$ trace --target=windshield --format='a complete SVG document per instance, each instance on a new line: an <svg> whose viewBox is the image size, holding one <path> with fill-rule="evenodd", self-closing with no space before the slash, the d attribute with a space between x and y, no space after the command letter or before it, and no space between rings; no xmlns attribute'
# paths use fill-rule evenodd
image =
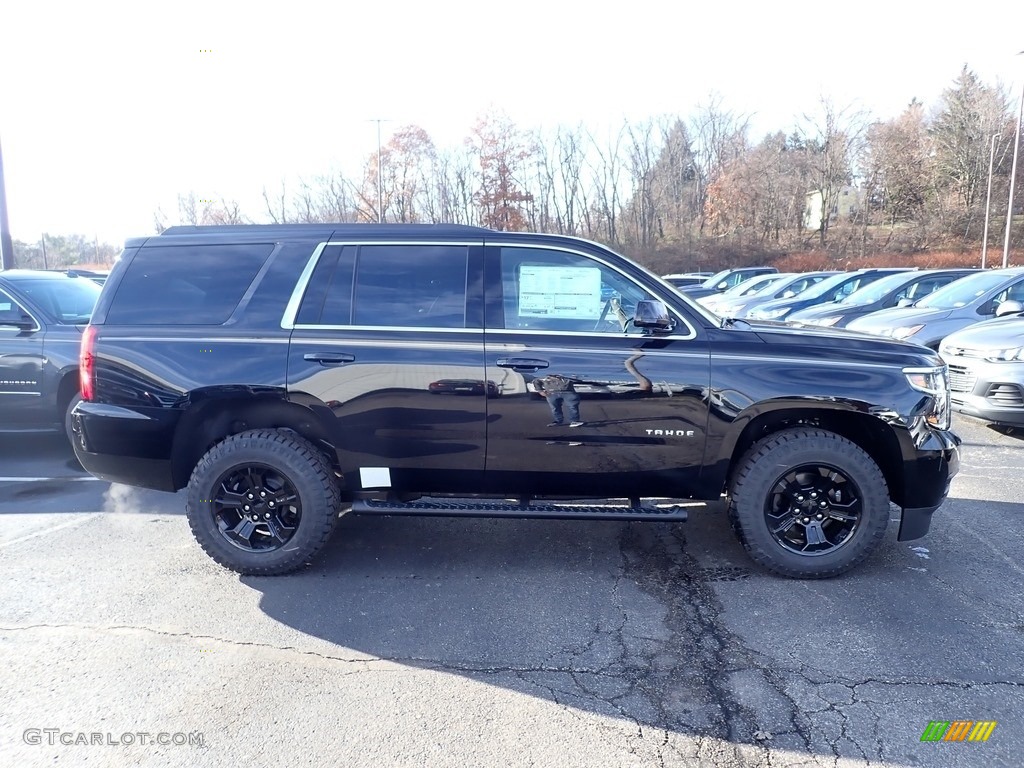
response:
<svg viewBox="0 0 1024 768"><path fill-rule="evenodd" d="M873 303L881 299L891 291L913 280L903 273L897 273L877 280L853 292L839 303L847 306L852 305L857 306Z"/></svg>
<svg viewBox="0 0 1024 768"><path fill-rule="evenodd" d="M701 288L712 288L714 287L734 271L733 269L726 269L717 273L701 284Z"/></svg>
<svg viewBox="0 0 1024 768"><path fill-rule="evenodd" d="M1005 272L985 272L959 279L936 291L917 303L916 307L927 307L939 309L951 309L961 307L969 304L982 295L1006 282L1009 278Z"/></svg>
<svg viewBox="0 0 1024 768"><path fill-rule="evenodd" d="M98 284L86 278L70 278L65 280L19 280L16 284L17 289L29 297L60 324L76 324L88 322L101 289Z"/></svg>

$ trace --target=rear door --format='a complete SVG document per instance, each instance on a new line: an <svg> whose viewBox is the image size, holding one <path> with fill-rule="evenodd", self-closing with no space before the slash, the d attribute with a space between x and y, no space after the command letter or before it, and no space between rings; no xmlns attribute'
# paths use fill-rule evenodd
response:
<svg viewBox="0 0 1024 768"><path fill-rule="evenodd" d="M288 396L326 415L350 489L392 488L399 491L477 490L483 468L487 400L495 394L485 378L483 358L481 242L456 241L452 242L339 242L322 245L295 317L289 351Z"/></svg>
<svg viewBox="0 0 1024 768"><path fill-rule="evenodd" d="M635 496L683 495L697 479L702 463L708 414L705 399L709 382L709 347L689 322L678 316L673 334L651 336L629 325L638 300L656 298L638 282L595 254L563 248L530 246L512 243L486 247L488 299L486 341L487 379L496 382L501 395L487 400L487 477L492 489L551 495L588 496ZM571 381L571 393L546 398L549 382Z"/></svg>

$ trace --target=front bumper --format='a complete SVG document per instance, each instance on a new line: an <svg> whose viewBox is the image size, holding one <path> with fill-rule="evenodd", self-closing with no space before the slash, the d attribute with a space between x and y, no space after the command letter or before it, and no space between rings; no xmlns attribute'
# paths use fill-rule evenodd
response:
<svg viewBox="0 0 1024 768"><path fill-rule="evenodd" d="M904 468L904 487L902 513L898 537L899 542L921 538L928 533L933 513L940 507L948 495L952 478L959 472L960 461L959 452L960 438L951 431L928 430L925 437L909 456L905 451Z"/></svg>

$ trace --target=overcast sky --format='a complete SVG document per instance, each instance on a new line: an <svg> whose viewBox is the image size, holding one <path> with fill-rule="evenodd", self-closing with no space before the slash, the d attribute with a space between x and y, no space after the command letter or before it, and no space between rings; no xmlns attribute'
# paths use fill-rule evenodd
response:
<svg viewBox="0 0 1024 768"><path fill-rule="evenodd" d="M40 233L85 233L113 242L152 232L156 207L175 215L177 193L236 198L250 215L261 215L260 190L290 178L339 169L352 173L376 146L376 118L384 118L383 141L398 126L411 123L424 127L440 147L454 145L468 133L476 117L492 106L501 108L522 128L615 124L669 113L687 116L716 93L726 108L751 115L755 141L770 130L788 130L824 96L885 120L916 97L931 108L965 63L990 84L1003 83L1019 98L1024 65L1024 2L984 0L953 5L911 0L803 3L737 0L731 2L526 0L509 3L452 0L232 3L209 0L166 3L56 2L7 3L0 13L0 124L11 231L17 240L36 240Z"/></svg>

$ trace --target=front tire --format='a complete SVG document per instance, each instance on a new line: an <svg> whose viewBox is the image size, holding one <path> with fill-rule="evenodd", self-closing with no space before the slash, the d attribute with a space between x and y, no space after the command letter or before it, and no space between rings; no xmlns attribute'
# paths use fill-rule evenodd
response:
<svg viewBox="0 0 1024 768"><path fill-rule="evenodd" d="M223 566L245 575L278 575L293 571L303 566L326 544L337 522L340 505L340 494L335 474L327 458L305 439L288 432L273 430L254 430L233 435L212 447L197 464L188 483L186 513L193 534L206 553Z"/></svg>
<svg viewBox="0 0 1024 768"><path fill-rule="evenodd" d="M814 428L795 428L775 433L754 444L739 462L731 484L729 514L733 529L750 557L771 572L793 578L828 578L844 573L867 559L882 541L889 519L890 508L886 482L878 466L863 449L840 435Z"/></svg>

